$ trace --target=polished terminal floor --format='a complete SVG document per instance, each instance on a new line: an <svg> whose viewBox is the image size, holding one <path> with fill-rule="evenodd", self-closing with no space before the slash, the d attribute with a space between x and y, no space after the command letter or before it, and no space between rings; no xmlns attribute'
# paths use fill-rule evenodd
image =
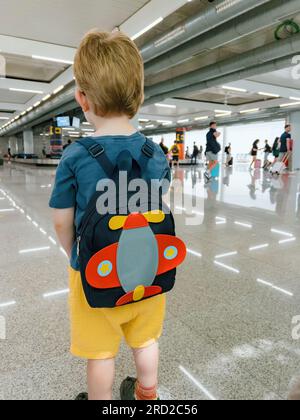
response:
<svg viewBox="0 0 300 420"><path fill-rule="evenodd" d="M179 269L176 290L168 296L168 308L161 348L160 391L163 399L285 399L291 384L300 374L300 342L292 339L292 318L300 314L299 254L300 248L300 174L287 174L276 180L259 171L249 173L248 166L237 166L232 170L224 169L220 180L205 188L202 168L189 168L176 170L175 178L183 180L186 194L191 194L194 188L204 198L201 225L187 226L185 212L176 215L178 236L184 238L189 249L186 264ZM48 200L54 178L54 170L30 168L5 164L0 170L0 316L6 318L7 340L0 340L1 357L0 368L0 399L73 399L78 392L85 390L85 363L69 355L69 334L67 300L68 286L66 257L56 241L52 226ZM135 374L129 351L123 346L117 361L117 371L115 391L116 399L118 385L125 376Z"/></svg>

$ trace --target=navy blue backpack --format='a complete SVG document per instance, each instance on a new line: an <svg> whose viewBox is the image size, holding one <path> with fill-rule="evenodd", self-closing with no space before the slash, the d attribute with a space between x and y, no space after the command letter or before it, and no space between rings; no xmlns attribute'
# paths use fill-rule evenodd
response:
<svg viewBox="0 0 300 420"><path fill-rule="evenodd" d="M104 147L91 138L87 138L76 142L84 147L91 157L97 161L109 180L113 180L116 187L113 192L106 191L96 191L89 202L82 221L77 233L77 248L83 288L88 304L93 308L117 307L136 302L170 291L174 286L176 275L176 267L182 263L186 256L186 248L183 242L175 236L175 226L173 216L169 208L162 200L163 193L161 188L157 191L156 198L154 203L151 193L151 180L144 179L147 167L155 152L155 144L147 138L141 150L140 160L136 161L128 150L122 151L113 165L106 155ZM129 204L135 197L136 192L127 192L131 181L143 178L149 187L147 193L139 194L138 205L139 211L130 214ZM113 214L107 212L99 213L97 203L105 198L115 200L116 205ZM127 191L122 191L119 181L120 172L127 173Z"/></svg>

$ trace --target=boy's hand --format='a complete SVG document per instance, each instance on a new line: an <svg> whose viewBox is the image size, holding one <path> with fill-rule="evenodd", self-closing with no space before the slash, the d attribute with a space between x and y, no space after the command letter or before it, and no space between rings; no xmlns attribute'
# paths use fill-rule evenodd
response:
<svg viewBox="0 0 300 420"><path fill-rule="evenodd" d="M68 209L53 209L53 219L55 230L61 245L66 252L69 257L71 257L73 247L75 238L74 231L74 218L75 208L70 208Z"/></svg>

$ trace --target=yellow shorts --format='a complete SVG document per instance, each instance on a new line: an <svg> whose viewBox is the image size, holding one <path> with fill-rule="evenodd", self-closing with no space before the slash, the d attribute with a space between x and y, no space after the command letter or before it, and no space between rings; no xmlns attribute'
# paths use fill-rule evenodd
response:
<svg viewBox="0 0 300 420"><path fill-rule="evenodd" d="M112 358L117 355L122 338L124 337L128 345L132 348L143 348L155 342L161 336L165 314L166 299L165 295L159 295L143 301L120 307L110 308L93 309L88 305L83 291L80 272L75 271L70 267L69 272L70 293L69 297L71 328L71 353L75 356L87 359L94 359L98 360Z"/></svg>

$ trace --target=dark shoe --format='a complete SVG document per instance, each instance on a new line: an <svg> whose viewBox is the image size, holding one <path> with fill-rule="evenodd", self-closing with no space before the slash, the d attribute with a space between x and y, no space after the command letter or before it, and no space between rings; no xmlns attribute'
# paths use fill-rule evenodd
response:
<svg viewBox="0 0 300 420"><path fill-rule="evenodd" d="M121 400L125 400L129 401L131 400L135 400L135 392L136 378L127 377L122 383L120 387L120 396Z"/></svg>
<svg viewBox="0 0 300 420"><path fill-rule="evenodd" d="M81 393L74 399L77 400L88 400L88 393Z"/></svg>

